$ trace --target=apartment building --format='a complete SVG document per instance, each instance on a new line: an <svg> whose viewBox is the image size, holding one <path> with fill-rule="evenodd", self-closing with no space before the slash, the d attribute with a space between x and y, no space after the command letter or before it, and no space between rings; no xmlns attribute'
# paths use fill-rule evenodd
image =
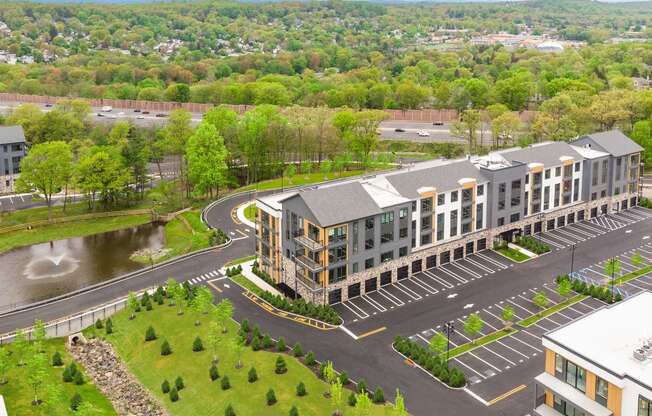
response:
<svg viewBox="0 0 652 416"><path fill-rule="evenodd" d="M530 235L637 205L641 147L617 130L582 137L570 143L549 142L455 160L430 160L401 170L262 197L258 199L257 248L261 266L279 285L317 303L337 303L366 293L426 269L460 259L472 253L492 247L498 241L511 241L516 235Z"/></svg>
<svg viewBox="0 0 652 416"><path fill-rule="evenodd" d="M0 194L10 193L15 192L14 184L20 173L20 162L25 155L26 148L25 145L25 138L22 126L8 126L6 127L0 126Z"/></svg>
<svg viewBox="0 0 652 416"><path fill-rule="evenodd" d="M600 309L585 317L568 324L544 335L542 341L545 348L545 371L535 378L535 414L541 416L652 416L652 331L648 325L642 324L641 317L648 316L652 298L652 292L642 292L619 303Z"/></svg>

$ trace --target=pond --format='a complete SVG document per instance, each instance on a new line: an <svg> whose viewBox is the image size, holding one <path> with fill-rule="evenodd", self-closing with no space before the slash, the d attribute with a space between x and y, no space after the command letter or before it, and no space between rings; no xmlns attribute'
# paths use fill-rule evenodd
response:
<svg viewBox="0 0 652 416"><path fill-rule="evenodd" d="M15 249L0 255L0 313L19 306L63 294L145 267L129 258L137 250L161 248L164 243L164 226L155 224L145 224L140 226L87 236L54 241Z"/></svg>

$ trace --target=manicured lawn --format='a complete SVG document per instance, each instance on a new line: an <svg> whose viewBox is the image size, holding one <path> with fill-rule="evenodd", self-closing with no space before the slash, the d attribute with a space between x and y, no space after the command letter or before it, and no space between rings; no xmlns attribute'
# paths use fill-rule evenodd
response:
<svg viewBox="0 0 652 416"><path fill-rule="evenodd" d="M277 375L274 370L277 353L259 351L255 352L246 346L242 355L243 368L235 369L237 354L230 345L235 338L238 326L230 321L220 347L218 368L221 377L228 376L232 388L225 391L221 389L220 380L212 382L209 377L212 351L192 352L193 341L198 334L207 346L208 317L203 317L200 327L194 326L194 318L188 311L182 316L177 316L175 307L155 305L153 310L140 312L134 320L128 320L128 312L124 311L114 317L114 334L108 336L108 340L113 344L120 356L138 379L158 397L172 415L223 415L226 407L231 403L237 415L286 416L292 405L296 405L301 416L316 415L330 416L334 409L323 394L328 388L326 384L318 379L312 371L290 356L284 355L288 370L285 374ZM171 384L178 376L182 376L186 386L179 394L180 400L174 403L161 390L161 384L166 378ZM159 338L154 341L144 342L145 329L152 324ZM274 389L278 402L272 406L266 406L265 394L270 388ZM387 406L374 406L371 415L391 415L391 409ZM161 345L164 339L168 341L173 351L169 356L160 356ZM299 381L306 385L307 396L297 398L295 391ZM255 367L258 375L258 382L248 383L247 376L250 367ZM347 415L352 410L346 406ZM344 397L349 397L346 389Z"/></svg>
<svg viewBox="0 0 652 416"><path fill-rule="evenodd" d="M366 173L362 170L352 170L350 171L343 171L340 176L339 172L332 172L326 175L320 172L316 172L308 174L299 173L290 178L287 177L274 179L260 182L257 184L248 185L234 190L234 192L238 192L252 190L258 190L258 191L275 189L283 187L290 187L309 184L318 183L323 181L360 175Z"/></svg>
<svg viewBox="0 0 652 416"><path fill-rule="evenodd" d="M112 217L80 221L73 223L54 224L27 230L16 231L8 233L0 234L0 253L14 248L56 240L84 236L127 228L148 223L152 220L149 214L140 215Z"/></svg>
<svg viewBox="0 0 652 416"><path fill-rule="evenodd" d="M254 202L245 208L244 212L245 218L253 222L255 222L255 220L257 212L257 208Z"/></svg>
<svg viewBox="0 0 652 416"><path fill-rule="evenodd" d="M551 307L544 310L539 313L532 315L516 323L520 326L524 327L528 327L533 325L540 320L546 317L562 310L570 306L587 298L589 296L579 294L570 298Z"/></svg>
<svg viewBox="0 0 652 416"><path fill-rule="evenodd" d="M642 275L652 272L652 265L647 265L649 266L645 266L638 270L631 272L620 277L616 279L614 283L618 285L622 284L626 282L634 279Z"/></svg>
<svg viewBox="0 0 652 416"><path fill-rule="evenodd" d="M263 290L241 274L240 274L233 276L229 278L244 288L260 296L264 292Z"/></svg>
<svg viewBox="0 0 652 416"><path fill-rule="evenodd" d="M186 221L176 218L165 225L165 248L170 250L167 255L158 259L157 262L159 262L193 251L209 247L209 230L201 221L199 211L189 211L181 214ZM149 261L143 260L144 264Z"/></svg>
<svg viewBox="0 0 652 416"><path fill-rule="evenodd" d="M49 362L47 369L48 377L48 383L55 383L62 387L62 398L58 401L46 401L37 407L32 405L33 395L33 390L27 383L27 368L17 366L17 359L15 355L10 356L10 369L7 375L8 383L0 386L0 393L4 398L9 415L49 415L53 416L75 414L69 410L70 400L75 393L79 393L84 401L92 405L95 411L94 415L100 416L105 415L117 415L108 399L98 390L88 377L84 374L85 383L80 386L70 383L63 383L62 378L63 368L72 361L72 357L66 351L63 339L53 339L45 342L44 346ZM51 357L55 351L60 351L65 365L61 367L51 367ZM42 391L40 396L44 399L46 395ZM77 364L78 368L82 369L81 365ZM6 347L11 351L11 347Z"/></svg>
<svg viewBox="0 0 652 416"><path fill-rule="evenodd" d="M232 260L228 262L223 266L225 267L230 267L243 263L247 261L256 259L257 255L251 255Z"/></svg>
<svg viewBox="0 0 652 416"><path fill-rule="evenodd" d="M451 359L487 344L491 343L505 337L510 335L518 331L514 329L508 329L504 328L506 329L501 329L477 339L473 342L467 343L454 348L449 351L449 358ZM446 353L442 353L442 357L446 357Z"/></svg>
<svg viewBox="0 0 652 416"><path fill-rule="evenodd" d="M503 255L516 262L523 262L531 258L517 250L506 247L502 248L497 248L493 250L498 253Z"/></svg>

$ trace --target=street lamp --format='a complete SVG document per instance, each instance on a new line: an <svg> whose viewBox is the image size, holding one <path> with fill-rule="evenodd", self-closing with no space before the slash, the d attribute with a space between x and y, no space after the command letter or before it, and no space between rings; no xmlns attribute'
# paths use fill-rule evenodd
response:
<svg viewBox="0 0 652 416"><path fill-rule="evenodd" d="M454 326L454 322L450 321L451 322L446 322L444 325L444 329L446 333L447 341L447 347L446 360L447 370L448 368L449 357L450 345L450 338L452 334L453 334L455 330Z"/></svg>
<svg viewBox="0 0 652 416"><path fill-rule="evenodd" d="M615 258L612 257L609 261L610 261L611 281L611 293L612 299L614 296L614 289L615 269Z"/></svg>
<svg viewBox="0 0 652 416"><path fill-rule="evenodd" d="M576 244L574 244L572 245L571 254L571 264L570 273L571 277L574 270L574 254L576 246Z"/></svg>

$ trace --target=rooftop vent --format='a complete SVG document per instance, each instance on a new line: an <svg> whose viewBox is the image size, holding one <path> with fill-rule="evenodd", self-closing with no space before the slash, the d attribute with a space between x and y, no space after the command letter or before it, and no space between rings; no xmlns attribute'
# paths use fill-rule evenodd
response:
<svg viewBox="0 0 652 416"><path fill-rule="evenodd" d="M633 353L633 357L637 360L641 362L645 361L652 357L652 339L648 339L643 341L640 347L634 349Z"/></svg>

